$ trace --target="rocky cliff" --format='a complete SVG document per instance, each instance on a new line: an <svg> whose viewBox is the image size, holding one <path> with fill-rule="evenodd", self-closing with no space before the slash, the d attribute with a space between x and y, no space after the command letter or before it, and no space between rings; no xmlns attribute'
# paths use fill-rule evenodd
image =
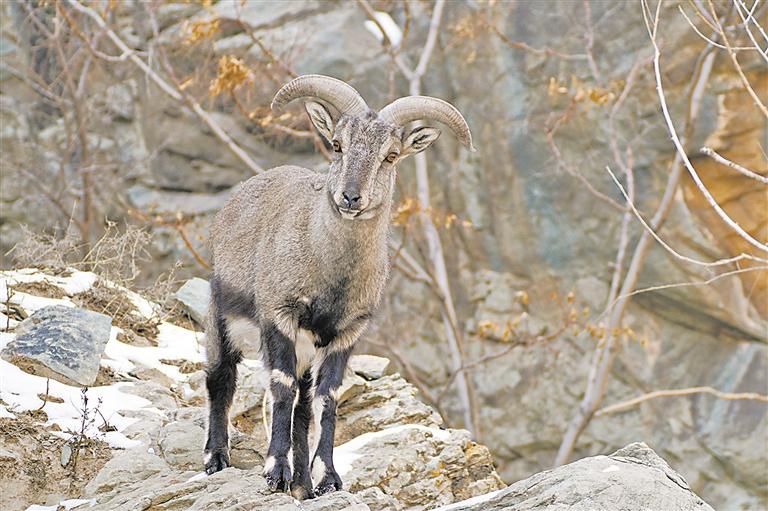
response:
<svg viewBox="0 0 768 511"><path fill-rule="evenodd" d="M636 443L610 456L586 459L505 487L486 447L473 441L467 431L445 428L441 417L417 398L416 389L391 369L388 359L367 355L354 356L340 398L335 464L344 481L346 490L301 503L284 493L270 493L260 473L266 444L261 410L266 375L259 360L245 359L239 368L240 382L233 406L232 467L208 477L200 468L205 426L202 335L186 313L174 312L91 273L68 270L55 274L30 269L0 273L3 306L0 339L0 440L0 506L4 509L53 510L121 510L222 509L335 511L340 510L515 509L652 509L709 510L682 478L646 446ZM106 315L117 302L124 313L119 319ZM195 303L183 292L184 303Z"/></svg>

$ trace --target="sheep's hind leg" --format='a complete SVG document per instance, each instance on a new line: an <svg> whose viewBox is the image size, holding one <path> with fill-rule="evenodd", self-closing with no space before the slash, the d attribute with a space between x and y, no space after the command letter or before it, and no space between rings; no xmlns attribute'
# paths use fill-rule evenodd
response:
<svg viewBox="0 0 768 511"><path fill-rule="evenodd" d="M336 422L337 392L342 382L345 369L352 350L351 346L335 351L329 346L324 348L315 375L315 390L312 405L312 411L314 422L316 447L314 451L312 463L312 479L315 484L314 495L319 496L333 491L342 489L343 484L333 465L333 448Z"/></svg>
<svg viewBox="0 0 768 511"><path fill-rule="evenodd" d="M207 441L205 447L204 467L207 473L211 474L224 469L230 465L228 432L229 420L228 416L236 386L237 366L241 359L241 352L230 343L224 320L213 303L212 320L207 332L209 347L208 353L209 363L207 370L206 385L209 397L209 424Z"/></svg>
<svg viewBox="0 0 768 511"><path fill-rule="evenodd" d="M288 490L293 477L293 455L291 447L294 409L298 395L298 386L296 380L296 356L293 341L285 335L273 324L263 325L262 336L262 345L266 364L270 371L269 393L271 397L272 419L271 435L264 468L264 476L270 489L284 491Z"/></svg>
<svg viewBox="0 0 768 511"><path fill-rule="evenodd" d="M299 397L294 411L292 437L293 459L293 480L291 484L291 493L294 498L301 500L313 497L312 481L310 477L309 464L308 432L311 416L311 389L312 379L310 370L306 370L299 379Z"/></svg>

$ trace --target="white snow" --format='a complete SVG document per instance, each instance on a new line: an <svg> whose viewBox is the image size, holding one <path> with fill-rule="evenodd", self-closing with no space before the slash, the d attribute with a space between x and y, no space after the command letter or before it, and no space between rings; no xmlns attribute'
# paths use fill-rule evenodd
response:
<svg viewBox="0 0 768 511"><path fill-rule="evenodd" d="M7 344L12 340L15 338L15 334L11 333L0 332L0 350L4 349Z"/></svg>
<svg viewBox="0 0 768 511"><path fill-rule="evenodd" d="M451 436L449 431L417 424L406 424L383 429L379 431L365 433L345 443L334 448L334 465L338 474L342 477L351 470L352 465L355 461L364 455L357 452L374 439L382 438L405 430L414 429L432 433L438 440L445 441Z"/></svg>
<svg viewBox="0 0 768 511"><path fill-rule="evenodd" d="M95 499L69 499L58 502L59 504L51 506L33 505L28 507L25 511L57 511L57 509L62 508L66 511L69 511L77 507L88 503L90 508L92 506L96 503Z"/></svg>
<svg viewBox="0 0 768 511"><path fill-rule="evenodd" d="M106 386L90 387L87 392L89 410L98 405L100 412L109 424L118 429L114 432L103 433L97 429L103 424L100 416L86 430L87 436L105 441L115 448L126 448L136 445L133 440L127 438L120 432L139 419L123 416L119 411L136 410L148 407L151 403L143 398L120 391L134 384L122 382ZM21 412L40 408L44 402L37 395L45 395L47 379L26 373L14 365L4 360L0 360L0 397L8 406L10 412ZM58 403L49 400L43 408L48 417L47 425L57 424L63 432L79 430L81 423L82 394L80 388L66 385L52 379L47 381L49 396L60 398L64 402ZM61 437L68 438L67 433L62 433Z"/></svg>
<svg viewBox="0 0 768 511"><path fill-rule="evenodd" d="M189 478L186 482L191 482L203 479L207 477L209 475L204 471L199 473L198 473Z"/></svg>
<svg viewBox="0 0 768 511"><path fill-rule="evenodd" d="M82 272L74 269L69 277L61 278L59 282L53 282L62 288L69 296L84 292L91 288L95 284L98 279L97 275L91 272Z"/></svg>
<svg viewBox="0 0 768 511"><path fill-rule="evenodd" d="M7 411L7 409L4 405L0 405L0 418L10 418L12 419L17 417L13 414Z"/></svg>
<svg viewBox="0 0 768 511"><path fill-rule="evenodd" d="M83 272L78 270L70 269L68 276L59 276L49 275L35 269L23 269L21 270L12 270L0 272L0 300L4 301L6 284L9 286L18 283L45 282L60 288L69 296L83 292L91 288L98 279L97 275L91 272Z"/></svg>
<svg viewBox="0 0 768 511"><path fill-rule="evenodd" d="M73 302L67 298L59 299L35 296L33 295L21 292L14 292L8 301L13 304L20 306L26 313L30 315L39 310L48 306L59 305L67 307L74 307ZM0 296L0 301L4 301Z"/></svg>
<svg viewBox="0 0 768 511"><path fill-rule="evenodd" d="M194 362L205 362L204 349L201 343L203 334L192 331L167 323L160 323L157 340L158 346L143 347L130 345L117 340L117 334L123 331L118 327L113 327L110 334L110 338L105 348L104 357L101 361L101 365L108 367L117 372L126 373L133 370L137 364L149 368L156 369L175 381L182 382L188 380L188 375L180 372L178 367L162 363L160 359L182 359Z"/></svg>
<svg viewBox="0 0 768 511"><path fill-rule="evenodd" d="M402 40L402 32L400 28L391 17L388 13L380 11L374 11L374 17L386 34L393 47L398 47ZM380 42L383 40L383 35L378 25L369 19L364 24L366 29Z"/></svg>
<svg viewBox="0 0 768 511"><path fill-rule="evenodd" d="M435 509L432 511L448 511L460 508L465 506L478 504L489 501L505 489L501 489L482 495L444 506Z"/></svg>

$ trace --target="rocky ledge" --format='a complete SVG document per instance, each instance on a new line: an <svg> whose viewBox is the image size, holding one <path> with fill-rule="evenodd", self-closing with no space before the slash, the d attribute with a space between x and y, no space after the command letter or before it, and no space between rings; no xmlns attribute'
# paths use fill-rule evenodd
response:
<svg viewBox="0 0 768 511"><path fill-rule="evenodd" d="M497 475L488 449L474 442L467 431L445 428L441 416L416 398L417 390L390 368L387 359L360 354L352 359L340 400L335 463L347 490L300 503L287 494L269 492L261 475L265 444L262 403L266 373L259 361L246 358L239 367L240 382L233 406L232 467L208 477L200 470L205 427L205 407L203 334L193 318L200 318L192 309L178 312L87 272L67 271L54 274L31 269L0 272L0 351L0 440L0 488L0 508L38 510L215 510L224 509L277 510L525 510L529 509L576 510L711 510L689 489L685 481L645 444L633 444L611 455L587 458L506 486ZM63 323L68 337L75 340L64 349L46 339ZM94 328L94 317L112 319L111 328ZM176 296L175 304L196 302ZM54 357L45 348L49 344L57 349ZM198 282L194 286L205 294L205 286Z"/></svg>

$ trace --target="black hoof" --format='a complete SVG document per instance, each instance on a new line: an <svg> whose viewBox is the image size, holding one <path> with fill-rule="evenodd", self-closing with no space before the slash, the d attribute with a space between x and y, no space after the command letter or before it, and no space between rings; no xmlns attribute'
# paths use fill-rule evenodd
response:
<svg viewBox="0 0 768 511"><path fill-rule="evenodd" d="M340 478L333 468L328 472L323 479L314 489L313 494L317 497L342 489L343 485Z"/></svg>
<svg viewBox="0 0 768 511"><path fill-rule="evenodd" d="M228 450L223 449L206 452L205 459L205 472L210 475L214 473L222 470L230 466L230 463Z"/></svg>
<svg viewBox="0 0 768 511"><path fill-rule="evenodd" d="M292 475L290 467L286 459L277 459L272 467L267 470L265 466L264 476L268 486L271 491L279 491L283 492L289 490L292 479Z"/></svg>
<svg viewBox="0 0 768 511"><path fill-rule="evenodd" d="M297 500L304 500L314 498L314 492L312 489L311 482L303 484L291 483L290 488L290 492L293 497Z"/></svg>

